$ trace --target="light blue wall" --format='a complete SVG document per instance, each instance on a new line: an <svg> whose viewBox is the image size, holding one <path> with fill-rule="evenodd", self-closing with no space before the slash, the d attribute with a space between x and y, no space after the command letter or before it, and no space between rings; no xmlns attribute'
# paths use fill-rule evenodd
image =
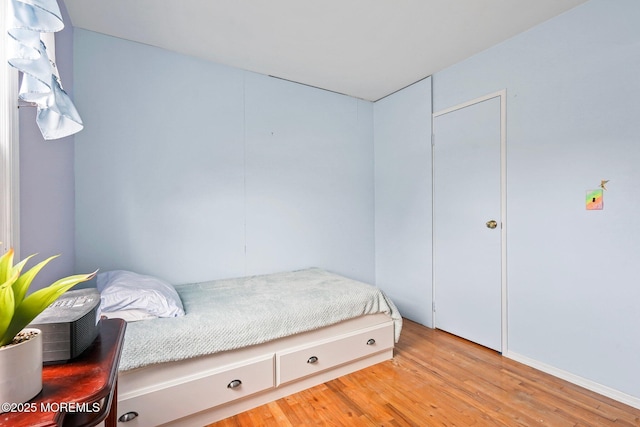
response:
<svg viewBox="0 0 640 427"><path fill-rule="evenodd" d="M30 292L44 287L61 278L75 273L74 234L74 136L53 140L45 141L36 124L36 107L21 107L19 111L20 229L20 260L31 254L38 254L27 266L31 266L51 256L59 254L60 256L48 264L35 278L30 288ZM73 28L63 3L60 3L61 10L66 27L56 34L56 62L64 88L73 98Z"/></svg>
<svg viewBox="0 0 640 427"><path fill-rule="evenodd" d="M376 284L388 294L405 317L428 326L432 326L432 250L431 246L432 220L431 137L431 79L427 78L374 103L375 191L375 248Z"/></svg>
<svg viewBox="0 0 640 427"><path fill-rule="evenodd" d="M246 214L247 274L253 274L320 264L372 283L374 279L373 172L372 134L373 130L373 107L372 103L256 74L245 73L246 105L245 113L246 133Z"/></svg>
<svg viewBox="0 0 640 427"><path fill-rule="evenodd" d="M244 217L243 74L233 69L174 54L147 46L76 29L75 46L76 102L83 115L86 127L76 138L76 260L78 268L127 269L160 276L172 281L190 281L238 274L244 272Z"/></svg>
<svg viewBox="0 0 640 427"><path fill-rule="evenodd" d="M373 282L373 159L371 140L373 114L371 103L141 45L77 29L75 35L76 100L87 127L76 139L76 259L78 268L127 269L157 275L176 283L318 266L361 280Z"/></svg>
<svg viewBox="0 0 640 427"><path fill-rule="evenodd" d="M637 195L640 178L640 25L640 3L635 0L592 0L584 5L433 76L434 112L503 88L507 89L507 211L508 343L510 351L633 396L640 399L640 341L637 336L640 326L638 259L640 252L640 199ZM585 191L599 187L602 179L610 180L604 195L604 211L585 211Z"/></svg>

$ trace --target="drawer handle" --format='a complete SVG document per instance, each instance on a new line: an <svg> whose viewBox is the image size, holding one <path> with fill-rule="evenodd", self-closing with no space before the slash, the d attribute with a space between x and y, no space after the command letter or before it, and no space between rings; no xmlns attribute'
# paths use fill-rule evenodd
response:
<svg viewBox="0 0 640 427"><path fill-rule="evenodd" d="M128 412L120 416L118 419L119 422L127 422L132 420L136 418L139 414L137 412L131 411L133 412Z"/></svg>
<svg viewBox="0 0 640 427"><path fill-rule="evenodd" d="M241 380L236 379L236 380L231 381L227 386L227 388L232 389L239 387L242 383Z"/></svg>
<svg viewBox="0 0 640 427"><path fill-rule="evenodd" d="M365 343L370 346L375 344L376 343L375 339L372 338L370 339Z"/></svg>
<svg viewBox="0 0 640 427"><path fill-rule="evenodd" d="M307 361L308 362L306 363L313 364L318 362L318 358L315 356L311 356Z"/></svg>

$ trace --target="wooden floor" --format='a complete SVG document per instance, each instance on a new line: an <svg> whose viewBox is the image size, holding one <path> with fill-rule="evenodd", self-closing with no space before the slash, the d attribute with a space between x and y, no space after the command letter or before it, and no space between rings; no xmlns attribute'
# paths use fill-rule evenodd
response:
<svg viewBox="0 0 640 427"><path fill-rule="evenodd" d="M640 410L625 405L503 357L497 353L441 331L429 329L405 319L400 341L397 345L394 359L284 398L211 425L216 427L233 426L304 426L316 425L339 426L562 426L640 426Z"/></svg>

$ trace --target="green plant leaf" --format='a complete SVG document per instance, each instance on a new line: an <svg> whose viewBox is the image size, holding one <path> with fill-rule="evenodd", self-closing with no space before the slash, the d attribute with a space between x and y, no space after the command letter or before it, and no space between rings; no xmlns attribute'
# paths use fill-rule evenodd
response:
<svg viewBox="0 0 640 427"><path fill-rule="evenodd" d="M11 274L13 266L13 262L14 252L13 248L11 248L0 257L0 283L4 283L7 281Z"/></svg>
<svg viewBox="0 0 640 427"><path fill-rule="evenodd" d="M14 295L12 287L12 283L18 278L18 274L16 272L13 276L0 285L0 346L5 345L5 336L10 325L15 310ZM9 342L13 339L13 335L9 340Z"/></svg>
<svg viewBox="0 0 640 427"><path fill-rule="evenodd" d="M14 302L16 307L22 302L34 278L46 264L59 255L55 255L39 263L20 276L13 284ZM19 275L27 261L35 255L35 254L26 258L13 268L18 271Z"/></svg>
<svg viewBox="0 0 640 427"><path fill-rule="evenodd" d="M66 277L59 280L47 287L36 291L26 297L16 308L12 319L5 333L0 340L0 346L4 345L12 340L14 336L30 323L33 319L52 303L61 295L72 287L79 283L92 279L98 271L88 274L83 274Z"/></svg>

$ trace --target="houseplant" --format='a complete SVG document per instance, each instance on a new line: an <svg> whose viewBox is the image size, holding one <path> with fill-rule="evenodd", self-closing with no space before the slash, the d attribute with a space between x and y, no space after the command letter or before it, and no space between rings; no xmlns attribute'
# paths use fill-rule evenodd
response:
<svg viewBox="0 0 640 427"><path fill-rule="evenodd" d="M27 292L33 280L43 267L58 255L50 257L22 273L23 268L34 255L30 256L13 266L14 250L10 249L0 257L0 403L22 403L34 397L42 389L42 338L39 329L24 329L32 320L61 295L76 284L93 278L95 273L75 275L63 278L44 288L36 291L27 296Z"/></svg>

